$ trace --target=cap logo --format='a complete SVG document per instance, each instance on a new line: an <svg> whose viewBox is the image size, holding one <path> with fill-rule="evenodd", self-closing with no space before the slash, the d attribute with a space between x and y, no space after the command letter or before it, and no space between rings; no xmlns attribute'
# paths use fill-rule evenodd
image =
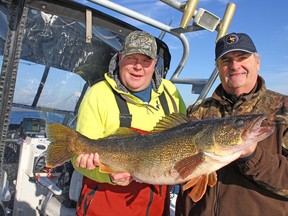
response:
<svg viewBox="0 0 288 216"><path fill-rule="evenodd" d="M215 59L216 61L220 58L226 54L230 52L240 51L242 52L253 53L257 52L257 50L252 40L247 34L243 33L231 33L231 34L223 36L217 41L215 49Z"/></svg>
<svg viewBox="0 0 288 216"><path fill-rule="evenodd" d="M228 36L226 40L227 44L233 44L239 41L239 39L237 35L233 34L232 34Z"/></svg>

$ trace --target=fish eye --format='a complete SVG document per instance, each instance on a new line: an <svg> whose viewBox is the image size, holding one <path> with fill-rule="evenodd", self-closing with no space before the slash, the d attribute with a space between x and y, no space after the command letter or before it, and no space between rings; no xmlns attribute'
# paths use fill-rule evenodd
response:
<svg viewBox="0 0 288 216"><path fill-rule="evenodd" d="M235 120L236 127L237 125L239 127L243 125L245 121L242 119L239 119Z"/></svg>

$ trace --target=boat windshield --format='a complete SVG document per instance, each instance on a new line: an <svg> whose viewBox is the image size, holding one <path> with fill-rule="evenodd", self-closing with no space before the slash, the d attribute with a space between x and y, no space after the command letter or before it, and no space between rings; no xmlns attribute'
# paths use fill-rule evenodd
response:
<svg viewBox="0 0 288 216"><path fill-rule="evenodd" d="M32 7L27 10L25 22L21 23L24 27L23 34L23 39L19 59L19 64L14 66L18 69L13 99L12 112L10 116L10 123L15 124L20 123L21 119L33 116L44 119L48 122L57 120L59 123L67 124L74 119L81 100L88 88L104 76L104 73L107 72L110 60L116 52L122 50L122 45L126 35L134 28L125 23L125 31L120 30L124 23L118 23L114 20L110 21L110 25L114 22L118 29L111 28L105 20L108 17L103 15L99 12L92 18L93 24L91 31L92 35L91 40L87 43L86 24L85 16L82 18L72 13L70 17L66 14L56 13L52 14L42 10ZM0 65L5 66L4 60L5 52L5 45L8 32L8 10L4 3L0 3L0 21L1 25L0 36ZM164 75L164 67L163 58L159 55L158 64L159 71ZM101 20L94 22L96 18ZM4 68L1 73L5 72Z"/></svg>
<svg viewBox="0 0 288 216"><path fill-rule="evenodd" d="M31 195L34 189L38 191L39 184L30 183L35 176L36 171L42 173L47 171L37 166L22 169L20 166L27 164L36 164L34 157L41 164L47 146L49 142L46 137L46 123L60 123L75 128L77 120L77 112L82 99L89 88L104 77L104 73L108 72L110 59L118 52L122 50L123 44L126 37L130 32L139 29L100 11L85 6L73 1L67 1L63 4L59 1L33 1L25 1L24 8L17 0L14 4L10 1L0 1L0 92L0 129L1 133L0 148L0 182L5 182L5 188L0 190L0 216L3 209L2 200L6 201L9 206L14 202L14 209L21 209L28 215L35 214L36 207L31 207L20 199L22 189L27 189ZM165 43L156 38L158 55L157 64L158 71L164 78L169 68L170 60L170 53ZM12 183L18 178L22 182L27 182L29 186L17 182L16 186ZM32 196L29 201L37 203ZM66 169L65 164L58 172ZM9 199L10 195L16 199Z"/></svg>

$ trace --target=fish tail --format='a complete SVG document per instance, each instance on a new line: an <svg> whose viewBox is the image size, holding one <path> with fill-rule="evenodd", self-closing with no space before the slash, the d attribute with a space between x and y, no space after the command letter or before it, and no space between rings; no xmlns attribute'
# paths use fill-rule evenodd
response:
<svg viewBox="0 0 288 216"><path fill-rule="evenodd" d="M73 147L76 143L77 138L79 135L77 132L70 128L63 125L50 123L52 124L47 124L47 136L50 141L50 143L48 147L46 159L46 166L49 167L55 167L60 165L64 163L73 157L74 153L73 150L72 152Z"/></svg>

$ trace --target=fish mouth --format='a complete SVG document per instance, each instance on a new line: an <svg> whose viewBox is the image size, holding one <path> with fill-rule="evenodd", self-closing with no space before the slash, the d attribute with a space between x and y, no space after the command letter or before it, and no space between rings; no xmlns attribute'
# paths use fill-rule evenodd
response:
<svg viewBox="0 0 288 216"><path fill-rule="evenodd" d="M254 114L248 121L245 127L244 125L242 129L243 130L239 138L241 138L234 143L229 145L225 145L228 143L222 144L216 144L213 154L211 151L210 153L206 152L204 153L209 155L214 154L214 157L219 156L234 154L238 152L238 153L245 149L251 145L256 143L266 138L271 135L274 130L274 126L270 125L264 126L263 127L262 122L266 119L266 115L262 114Z"/></svg>
<svg viewBox="0 0 288 216"><path fill-rule="evenodd" d="M266 138L272 134L274 130L274 126L270 125L265 126L261 126L262 122L266 119L266 116L263 114L256 118L255 117L254 123L250 124L244 131L242 135L242 139L249 142L250 143L254 143L262 140Z"/></svg>
<svg viewBox="0 0 288 216"><path fill-rule="evenodd" d="M265 139L272 134L274 130L274 126L270 125L264 126L262 126L262 122L266 119L266 115L262 114L254 118L251 123L246 126L243 131L241 136L242 142L237 144L228 146L222 145L216 145L215 151L213 152L204 151L203 153L212 160L215 161L219 162L219 161L224 164L226 161L230 162L238 158L239 158L240 155L243 149L245 149L251 145L256 143Z"/></svg>

